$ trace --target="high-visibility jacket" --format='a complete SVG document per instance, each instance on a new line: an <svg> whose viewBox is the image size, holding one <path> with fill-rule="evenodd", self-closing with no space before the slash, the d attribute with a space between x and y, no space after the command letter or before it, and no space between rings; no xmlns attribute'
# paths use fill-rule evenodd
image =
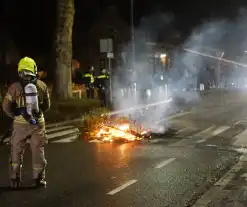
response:
<svg viewBox="0 0 247 207"><path fill-rule="evenodd" d="M87 84L93 84L94 82L94 78L93 74L89 73L85 73L83 77L84 79L84 83Z"/></svg>
<svg viewBox="0 0 247 207"><path fill-rule="evenodd" d="M102 74L96 77L99 79L109 79L109 75L105 74Z"/></svg>
<svg viewBox="0 0 247 207"><path fill-rule="evenodd" d="M97 75L96 83L97 87L107 87L108 85L109 75L107 74L102 74L98 76Z"/></svg>

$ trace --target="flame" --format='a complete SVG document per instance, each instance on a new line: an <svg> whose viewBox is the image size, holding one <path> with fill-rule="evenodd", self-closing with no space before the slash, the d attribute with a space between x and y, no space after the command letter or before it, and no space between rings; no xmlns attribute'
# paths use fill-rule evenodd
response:
<svg viewBox="0 0 247 207"><path fill-rule="evenodd" d="M96 133L96 137L101 138L102 138L102 141L107 141L112 142L115 140L120 139L124 139L127 141L131 141L140 140L141 138L131 133L131 128L129 124L123 124L121 125L115 125L114 127L110 126L105 126L105 125ZM143 134L142 135L146 133L144 130L141 134Z"/></svg>

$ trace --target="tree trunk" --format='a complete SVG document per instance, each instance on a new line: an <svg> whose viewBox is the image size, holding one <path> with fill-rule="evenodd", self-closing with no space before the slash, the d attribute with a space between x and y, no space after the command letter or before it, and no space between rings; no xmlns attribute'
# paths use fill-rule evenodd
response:
<svg viewBox="0 0 247 207"><path fill-rule="evenodd" d="M60 100L67 100L72 98L72 83L71 76L72 50L72 35L74 19L74 0L57 0L57 25L55 45L55 53L56 61L54 83L53 92L53 97Z"/></svg>

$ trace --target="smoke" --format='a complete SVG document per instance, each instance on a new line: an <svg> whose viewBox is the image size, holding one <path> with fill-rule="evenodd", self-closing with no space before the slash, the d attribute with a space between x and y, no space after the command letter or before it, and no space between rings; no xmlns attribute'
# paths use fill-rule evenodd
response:
<svg viewBox="0 0 247 207"><path fill-rule="evenodd" d="M156 131L161 129L158 123L165 118L168 114L180 109L186 105L200 101L200 95L197 89L203 83L205 90L210 83L212 87L220 81L216 68L219 67L219 61L183 51L186 48L205 54L222 58L222 57L232 59L236 61L236 57L241 56L243 61L247 54L242 52L247 50L247 16L246 10L241 9L236 19L231 21L226 19L209 20L197 26L185 40L175 47L170 47L177 37L181 36L176 30L174 26L176 17L171 14L156 14L142 19L139 26L135 30L135 65L132 61L132 44L128 43L123 47L121 63L113 79L113 88L114 106L116 110L128 108L173 98L171 103L154 107L144 111L132 112L131 117L140 121L146 126ZM235 65L221 64L221 71L223 71L221 81L228 80L233 77L233 73L229 74L224 72L229 67L235 69ZM159 47L158 42L164 42L164 47ZM165 64L162 64L161 56L165 57ZM169 126L168 120L166 123L162 122L163 126ZM170 60L170 67L168 63Z"/></svg>

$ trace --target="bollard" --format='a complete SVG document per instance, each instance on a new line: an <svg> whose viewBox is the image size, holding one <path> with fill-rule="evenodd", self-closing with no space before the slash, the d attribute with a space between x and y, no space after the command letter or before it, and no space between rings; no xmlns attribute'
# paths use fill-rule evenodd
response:
<svg viewBox="0 0 247 207"><path fill-rule="evenodd" d="M203 91L204 89L204 84L200 84L200 91Z"/></svg>
<svg viewBox="0 0 247 207"><path fill-rule="evenodd" d="M133 83L133 93L134 99L136 102L137 98L137 92L136 83Z"/></svg>
<svg viewBox="0 0 247 207"><path fill-rule="evenodd" d="M124 89L120 89L121 93L121 96L124 97Z"/></svg>

